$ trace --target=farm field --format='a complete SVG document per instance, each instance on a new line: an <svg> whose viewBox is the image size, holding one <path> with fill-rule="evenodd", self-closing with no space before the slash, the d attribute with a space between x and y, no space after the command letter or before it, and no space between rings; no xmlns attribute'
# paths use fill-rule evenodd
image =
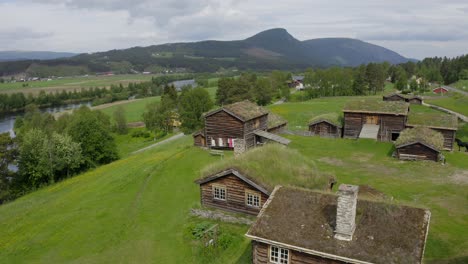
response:
<svg viewBox="0 0 468 264"><path fill-rule="evenodd" d="M459 89L466 91L468 91L468 80L460 80L455 83L454 83L449 86L452 86Z"/></svg>
<svg viewBox="0 0 468 264"><path fill-rule="evenodd" d="M9 93L18 92L38 94L42 90L48 92L52 92L64 90L69 91L78 90L82 88L95 87L107 87L113 84L117 85L121 83L125 85L131 82L138 82L149 81L152 77L159 76L157 75L129 74L123 75L104 76L70 77L66 77L59 79L54 79L50 81L19 82L13 83L0 83L0 93ZM27 84L27 87L23 87L23 84Z"/></svg>
<svg viewBox="0 0 468 264"><path fill-rule="evenodd" d="M425 100L425 102L431 104L443 107L453 111L457 112L466 116L468 116L468 96L465 96L458 94L455 95L445 96L437 98L438 97L432 97L431 99Z"/></svg>
<svg viewBox="0 0 468 264"><path fill-rule="evenodd" d="M233 240L228 248L210 257L201 254L187 233L187 226L206 221L188 216L189 208L199 207L199 187L192 181L199 177L199 171L207 165L216 161L220 158L211 156L206 151L193 147L191 137L187 136L179 140L121 160L37 191L0 207L0 244L3 249L0 253L0 263L25 263L29 262L44 263L78 262L97 263L130 262L146 263L157 260L163 263L246 263L250 255L249 241L243 237L249 226L220 224L221 231L232 233ZM425 257L427 263L437 260L445 260L463 256L465 261L467 244L463 231L468 223L465 192L468 181L467 155L461 152L447 153L448 165L426 162L402 162L389 157L393 145L366 140L326 139L314 137L286 136L293 141L290 147L297 150L316 163L318 171L335 175L340 183L367 184L394 198L397 203L429 207L433 213Z"/></svg>

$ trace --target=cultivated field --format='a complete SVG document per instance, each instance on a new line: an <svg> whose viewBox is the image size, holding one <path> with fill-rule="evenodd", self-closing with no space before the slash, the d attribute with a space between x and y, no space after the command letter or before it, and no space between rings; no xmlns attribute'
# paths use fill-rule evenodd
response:
<svg viewBox="0 0 468 264"><path fill-rule="evenodd" d="M66 77L59 79L54 79L50 81L33 81L27 82L5 83L0 84L0 93L10 93L19 92L37 94L41 91L50 92L63 91L61 90L71 91L75 90L79 91L81 88L98 87L108 87L113 84L118 85L118 84L127 85L132 82L138 82L149 81L153 77L158 75L129 74L125 75L101 76ZM22 85L28 85L25 87Z"/></svg>

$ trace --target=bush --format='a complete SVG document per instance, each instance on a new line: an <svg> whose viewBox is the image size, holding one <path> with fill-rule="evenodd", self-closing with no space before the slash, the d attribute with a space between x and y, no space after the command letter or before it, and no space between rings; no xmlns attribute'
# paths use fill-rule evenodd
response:
<svg viewBox="0 0 468 264"><path fill-rule="evenodd" d="M149 131L143 130L136 130L131 133L131 137L136 137L149 138L151 136Z"/></svg>

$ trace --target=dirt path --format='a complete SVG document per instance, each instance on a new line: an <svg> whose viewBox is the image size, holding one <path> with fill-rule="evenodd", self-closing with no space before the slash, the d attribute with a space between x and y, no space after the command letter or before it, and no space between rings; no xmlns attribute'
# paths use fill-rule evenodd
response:
<svg viewBox="0 0 468 264"><path fill-rule="evenodd" d="M152 148L168 142L173 141L180 138L184 136L184 133L180 133L171 137L156 143L138 150L131 153L130 153L131 155L134 154L142 152Z"/></svg>
<svg viewBox="0 0 468 264"><path fill-rule="evenodd" d="M438 106L430 104L424 103L423 101L423 105L439 110L444 112L456 115L457 117L465 122L468 122L468 117L464 115L454 111Z"/></svg>

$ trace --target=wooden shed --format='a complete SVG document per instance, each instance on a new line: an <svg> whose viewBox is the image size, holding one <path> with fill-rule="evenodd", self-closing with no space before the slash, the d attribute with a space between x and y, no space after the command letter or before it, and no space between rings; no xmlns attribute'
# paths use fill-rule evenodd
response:
<svg viewBox="0 0 468 264"><path fill-rule="evenodd" d="M252 263L257 264L282 263L286 264L301 263L324 263L328 264L361 263L399 263L418 264L422 263L431 214L428 210L419 208L366 199L358 199L357 186L341 184L337 194L327 193L291 187L276 187L252 226L245 235L252 240Z"/></svg>
<svg viewBox="0 0 468 264"><path fill-rule="evenodd" d="M319 115L313 118L309 122L309 132L313 135L324 137L341 137L342 133L342 117L335 113Z"/></svg>
<svg viewBox="0 0 468 264"><path fill-rule="evenodd" d="M407 98L404 95L396 93L391 93L393 94L385 95L383 97L383 101L399 101L406 102Z"/></svg>
<svg viewBox="0 0 468 264"><path fill-rule="evenodd" d="M444 139L443 149L451 151L453 150L456 134L458 127L458 120L456 116L451 114L439 112L432 112L428 113L424 112L416 112L412 111L408 116L408 120L406 126L407 128L422 127L427 127L433 130L441 133Z"/></svg>
<svg viewBox="0 0 468 264"><path fill-rule="evenodd" d="M192 135L194 139L194 145L200 147L206 147L206 140L205 133L204 129L202 129L198 131L192 134Z"/></svg>
<svg viewBox="0 0 468 264"><path fill-rule="evenodd" d="M268 125L267 132L277 134L282 133L284 132L286 128L288 123L285 119L278 115L270 112L268 115Z"/></svg>
<svg viewBox="0 0 468 264"><path fill-rule="evenodd" d="M228 169L218 173L202 178L194 182L200 185L200 190L201 204L204 206L213 207L225 210L250 214L257 215L265 202L266 202L271 192L271 188L260 183L254 179L234 169Z"/></svg>
<svg viewBox="0 0 468 264"><path fill-rule="evenodd" d="M442 134L429 128L423 127L416 127L403 130L399 138L395 143L396 149L396 157L402 160L423 160L438 161L439 159L440 150L443 148L444 140Z"/></svg>
<svg viewBox="0 0 468 264"><path fill-rule="evenodd" d="M405 127L409 110L409 103L398 101L363 100L356 100L348 103L343 110L344 114L343 137L348 138L370 138L382 141L390 141L398 139L399 134Z"/></svg>
<svg viewBox="0 0 468 264"><path fill-rule="evenodd" d="M413 104L422 105L423 101L423 99L421 97L417 96L412 96L407 98L407 102L410 102L408 103Z"/></svg>

